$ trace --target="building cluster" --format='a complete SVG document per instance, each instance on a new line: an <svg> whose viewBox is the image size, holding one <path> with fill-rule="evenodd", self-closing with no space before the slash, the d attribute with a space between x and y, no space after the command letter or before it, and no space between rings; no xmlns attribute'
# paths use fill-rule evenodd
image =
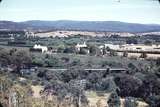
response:
<svg viewBox="0 0 160 107"><path fill-rule="evenodd" d="M109 54L107 55L114 54L111 52L115 52L117 54L115 55L124 56L124 52L125 53L128 53L125 56L131 55L132 56L136 56L140 57L142 53L143 55L144 53L150 56L156 57L160 57L160 45L151 45L135 44L129 44L119 45L109 44L105 44L103 45L102 45L94 47L95 49L96 47L95 51L96 49L95 55L105 55ZM91 47L84 42L85 43L79 43L74 47L76 51L76 53L83 54L91 54ZM46 46L38 45L40 44L35 44L31 49L30 47L30 51L34 52L49 53L57 53L57 49L56 51L52 51L55 49L51 49Z"/></svg>
<svg viewBox="0 0 160 107"><path fill-rule="evenodd" d="M131 44L119 45L109 44L105 44L105 47L108 47L113 50L120 51L134 51L132 52L136 51L135 52L139 51L140 52L160 52L160 45L151 45L137 44Z"/></svg>
<svg viewBox="0 0 160 107"><path fill-rule="evenodd" d="M120 56L131 57L138 58L136 57L141 58L151 58L153 59L160 58L160 45L152 45L136 44L131 44L119 45L109 44L105 44L105 48L108 48L113 51L117 53L116 54Z"/></svg>

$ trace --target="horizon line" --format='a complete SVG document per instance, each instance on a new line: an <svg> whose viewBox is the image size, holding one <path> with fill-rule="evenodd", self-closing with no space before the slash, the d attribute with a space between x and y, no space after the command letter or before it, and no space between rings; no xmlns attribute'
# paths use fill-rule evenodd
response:
<svg viewBox="0 0 160 107"><path fill-rule="evenodd" d="M26 22L31 21L48 21L52 22L61 21L68 21L79 22L77 21L82 22L118 22L132 24L137 24L150 25L160 25L160 23L145 23L131 22L120 21L114 20L73 20L67 19L53 20L48 20L44 19L40 20L36 20L32 19L34 20L31 19L29 20L20 21L10 20L0 20L1 21L6 21L18 23Z"/></svg>

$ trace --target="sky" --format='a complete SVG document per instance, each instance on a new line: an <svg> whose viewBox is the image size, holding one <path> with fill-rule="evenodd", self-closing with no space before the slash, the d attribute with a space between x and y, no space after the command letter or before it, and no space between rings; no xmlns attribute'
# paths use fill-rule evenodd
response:
<svg viewBox="0 0 160 107"><path fill-rule="evenodd" d="M0 20L6 20L20 22L20 21L35 20L65 20L70 20L89 21L118 21L134 23L151 24L160 24L160 4L155 0L121 0L119 3L118 0L3 0L0 4Z"/></svg>

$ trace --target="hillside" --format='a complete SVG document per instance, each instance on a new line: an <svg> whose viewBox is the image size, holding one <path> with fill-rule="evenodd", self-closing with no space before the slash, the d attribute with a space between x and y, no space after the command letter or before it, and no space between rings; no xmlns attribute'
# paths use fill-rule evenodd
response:
<svg viewBox="0 0 160 107"><path fill-rule="evenodd" d="M41 21L35 20L33 21L18 22L4 21L0 21L0 29L17 30L31 29L34 30L58 30L56 29L63 30L72 30L89 31L100 31L117 32L129 32L133 33L142 32L156 32L160 31L160 25L146 24L127 23L123 22L113 21L70 21L66 20L56 21Z"/></svg>
<svg viewBox="0 0 160 107"><path fill-rule="evenodd" d="M28 27L30 26L23 24L15 22L9 21L0 21L0 30L22 30L27 28Z"/></svg>

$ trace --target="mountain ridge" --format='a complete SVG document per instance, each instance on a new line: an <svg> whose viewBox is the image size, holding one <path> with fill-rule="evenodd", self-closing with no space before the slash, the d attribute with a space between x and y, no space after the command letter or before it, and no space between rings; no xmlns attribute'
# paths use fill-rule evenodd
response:
<svg viewBox="0 0 160 107"><path fill-rule="evenodd" d="M62 30L71 30L88 31L97 31L102 32L100 31L111 32L129 32L133 33L144 32L155 32L160 31L160 25L158 24L144 24L132 23L116 21L80 21L66 20L50 21L36 20L32 20L20 22L7 21L3 20L5 21L0 21L0 29L18 30L30 29L39 30L57 30L55 29Z"/></svg>

